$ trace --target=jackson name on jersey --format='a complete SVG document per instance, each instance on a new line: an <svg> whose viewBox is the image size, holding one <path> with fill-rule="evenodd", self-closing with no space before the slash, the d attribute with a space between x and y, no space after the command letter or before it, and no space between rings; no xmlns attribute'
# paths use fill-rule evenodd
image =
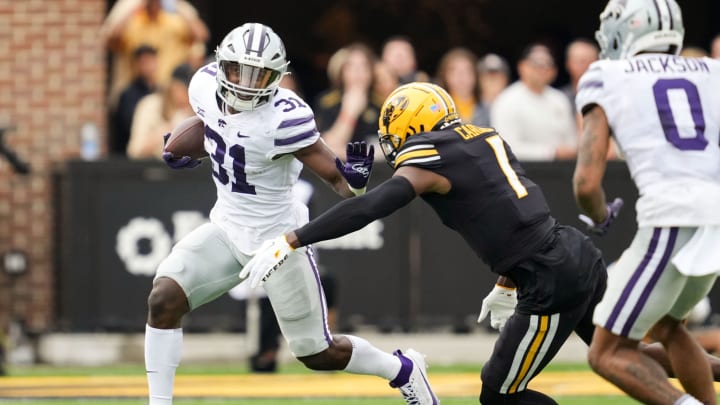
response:
<svg viewBox="0 0 720 405"><path fill-rule="evenodd" d="M580 80L576 102L579 112L595 104L603 108L614 136L625 158L640 195L636 206L638 226L695 226L720 224L720 211L716 208L720 193L720 61L707 58L688 58L664 54L641 54L625 60L603 60L593 63Z"/></svg>

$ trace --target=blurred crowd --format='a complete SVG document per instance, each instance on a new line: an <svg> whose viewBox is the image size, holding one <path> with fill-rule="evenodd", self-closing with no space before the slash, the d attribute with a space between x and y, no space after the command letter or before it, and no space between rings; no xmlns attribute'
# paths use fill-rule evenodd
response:
<svg viewBox="0 0 720 405"><path fill-rule="evenodd" d="M192 5L184 0L118 0L109 12L101 29L101 37L111 56L111 78L108 97L110 116L109 153L116 155L125 155L131 158L160 158L162 150L162 135L172 130L176 124L193 113L188 100L187 89L193 72L204 64L207 52L205 44L209 37L209 30Z"/></svg>
<svg viewBox="0 0 720 405"><path fill-rule="evenodd" d="M431 81L445 88L453 98L463 120L481 126L494 126L509 143L519 160L530 161L571 160L575 158L581 126L580 116L575 109L574 99L579 78L600 55L595 41L582 38L574 39L559 56L544 43L527 44L513 67L503 55L492 53L479 56L466 47L452 47L438 60L436 71L428 73L418 68L414 45L408 37L392 36L377 51L363 42L351 43L337 50L329 59L326 67L328 87L311 100L319 130L330 148L340 157L344 157L346 142L362 140L376 142L377 122L381 103L399 85L414 81ZM159 158L162 150L162 135L170 131L179 121L193 114L187 98L187 87L194 71L213 59L213 54L205 49L210 33L193 6L186 0L118 0L110 11L102 28L102 38L112 57L111 83L108 98L110 115L109 153L136 159ZM710 51L697 47L686 47L683 55L720 57L720 34L710 45ZM304 97L301 85L302 79L291 73L284 78L282 84ZM562 68L569 81L561 87L554 87ZM613 147L609 153L613 159L618 154Z"/></svg>

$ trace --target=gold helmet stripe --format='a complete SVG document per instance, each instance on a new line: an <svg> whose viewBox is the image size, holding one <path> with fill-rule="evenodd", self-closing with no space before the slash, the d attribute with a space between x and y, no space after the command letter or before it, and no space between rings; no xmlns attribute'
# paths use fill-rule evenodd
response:
<svg viewBox="0 0 720 405"><path fill-rule="evenodd" d="M441 87L431 83L422 83L421 86L436 95L440 99L444 106L448 114L455 113L455 106L453 101L447 93Z"/></svg>

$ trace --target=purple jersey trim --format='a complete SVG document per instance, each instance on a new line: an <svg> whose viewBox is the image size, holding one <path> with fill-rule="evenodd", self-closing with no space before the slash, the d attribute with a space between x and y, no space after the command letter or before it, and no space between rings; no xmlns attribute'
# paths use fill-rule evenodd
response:
<svg viewBox="0 0 720 405"><path fill-rule="evenodd" d="M609 318L604 327L606 329L611 331L622 309L627 303L628 298L632 290L635 285L654 254L657 247L658 241L660 234L661 228L655 228L651 240L649 247L641 262L638 266L625 287L618 301L612 311Z"/></svg>
<svg viewBox="0 0 720 405"><path fill-rule="evenodd" d="M632 305L632 309L620 332L620 336L628 336L632 327L637 320L649 297L668 263L676 242L679 228L673 227L669 229L669 235L661 257L657 265L652 272L650 278L643 287L640 295L634 305ZM637 287L639 279L656 253L659 241L663 228L656 227L653 231L653 235L648 249L641 262L636 269L624 289L609 318L604 327L608 330L612 330L623 308L628 306L628 298L633 290Z"/></svg>
<svg viewBox="0 0 720 405"><path fill-rule="evenodd" d="M281 122L278 128L279 129L280 129L297 126L307 123L313 120L315 116L311 115L306 117L305 117L286 120Z"/></svg>
<svg viewBox="0 0 720 405"><path fill-rule="evenodd" d="M601 81L587 81L589 82L585 82L580 85L578 91L588 88L603 88L605 84Z"/></svg>
<svg viewBox="0 0 720 405"><path fill-rule="evenodd" d="M674 248L678 233L679 228L675 227L670 228L670 233L666 247L662 257L658 265L654 271L650 279L643 290L636 305L634 305L631 313L622 329L621 336L628 336L631 327L636 321L641 311L646 305L648 297L656 285L666 266L670 258L672 252Z"/></svg>
<svg viewBox="0 0 720 405"><path fill-rule="evenodd" d="M320 278L319 272L317 268L313 250L311 246L306 247L306 254L310 263L317 284L320 297L322 303L321 307L322 311L323 329L324 336L326 341L329 345L332 344L332 338L330 333L328 324L327 307L326 299L324 294L324 290L321 283Z"/></svg>
<svg viewBox="0 0 720 405"><path fill-rule="evenodd" d="M318 133L316 129L293 136L289 137L290 138L276 139L274 141L274 146L285 146L290 145L314 136Z"/></svg>

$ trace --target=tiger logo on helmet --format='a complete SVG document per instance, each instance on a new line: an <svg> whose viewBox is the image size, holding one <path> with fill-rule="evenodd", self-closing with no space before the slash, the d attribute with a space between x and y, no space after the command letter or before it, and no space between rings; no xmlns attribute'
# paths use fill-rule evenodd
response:
<svg viewBox="0 0 720 405"><path fill-rule="evenodd" d="M380 139L380 145L388 162L392 166L399 150L405 143L408 137L421 133L443 129L460 121L455 104L447 92L439 86L431 83L421 82L414 82L399 87L387 97L380 111L378 135Z"/></svg>

